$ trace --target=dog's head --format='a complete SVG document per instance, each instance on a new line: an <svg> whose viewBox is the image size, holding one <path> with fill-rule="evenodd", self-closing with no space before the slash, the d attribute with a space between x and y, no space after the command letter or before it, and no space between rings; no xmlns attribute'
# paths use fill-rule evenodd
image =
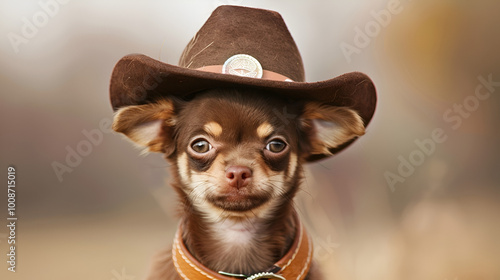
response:
<svg viewBox="0 0 500 280"><path fill-rule="evenodd" d="M363 134L364 130L363 122L356 112L347 108L335 107L315 102L299 101L293 102L271 95L250 90L225 90L219 89L200 93L190 100L166 99L150 104L124 107L117 112L114 119L113 129L124 134L134 142L152 152L162 152L171 163L177 179L174 185L189 205L210 218L215 219L233 217L265 216L274 209L292 200L300 182L302 171L301 165L306 158L314 154L330 154L329 150Z"/></svg>

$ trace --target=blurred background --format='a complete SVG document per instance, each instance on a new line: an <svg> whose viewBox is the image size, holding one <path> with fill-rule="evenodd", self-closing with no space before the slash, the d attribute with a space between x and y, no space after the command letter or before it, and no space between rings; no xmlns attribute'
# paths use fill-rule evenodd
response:
<svg viewBox="0 0 500 280"><path fill-rule="evenodd" d="M325 80L350 71L366 72L377 86L379 101L375 116L365 135L347 150L332 158L308 166L303 191L296 200L304 219L314 234L315 257L323 266L327 279L489 280L500 279L500 74L500 1L367 0L347 1L252 0L156 1L0 0L0 158L4 190L0 192L0 248L2 263L0 279L89 279L118 280L141 279L146 273L153 254L171 243L177 222L174 193L170 190L168 164L157 154L143 156L119 135L108 131L112 113L108 97L109 78L115 62L128 53L142 53L167 63L176 64L183 48L218 5L233 4L276 10L282 14L303 56L308 81ZM17 264L15 273L7 272L7 166L16 167Z"/></svg>

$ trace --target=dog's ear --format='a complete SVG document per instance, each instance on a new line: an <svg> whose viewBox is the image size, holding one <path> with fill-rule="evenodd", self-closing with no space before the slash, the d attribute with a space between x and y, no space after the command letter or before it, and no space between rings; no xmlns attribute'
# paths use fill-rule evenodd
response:
<svg viewBox="0 0 500 280"><path fill-rule="evenodd" d="M303 112L300 118L300 124L301 130L305 137L302 137L300 144L305 158L317 154L322 154L328 156L332 155L331 150L351 140L364 134L365 130L364 124L362 118L353 110L348 108L331 106L315 102L309 102L305 104Z"/></svg>
<svg viewBox="0 0 500 280"><path fill-rule="evenodd" d="M169 100L163 100L156 103L152 103L143 105L137 105L120 108L115 114L112 128L117 132L123 133L126 136L141 148L146 148L146 151L155 152L160 152L164 153L168 156L172 154L175 149L175 145L173 141L173 129L175 125L175 115L173 101Z"/></svg>

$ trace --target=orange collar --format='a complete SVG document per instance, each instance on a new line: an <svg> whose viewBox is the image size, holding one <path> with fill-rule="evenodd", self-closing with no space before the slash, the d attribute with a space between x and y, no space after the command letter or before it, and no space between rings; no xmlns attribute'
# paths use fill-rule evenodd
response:
<svg viewBox="0 0 500 280"><path fill-rule="evenodd" d="M288 252L279 261L274 264L275 269L274 273L283 277L287 280L304 280L311 266L312 254L312 243L307 233L305 227L301 224L297 215L294 215L298 226L298 230L292 245ZM222 275L209 269L195 259L187 249L182 239L182 227L179 225L174 242L172 253L173 262L177 272L183 280L235 280L236 278ZM246 279L262 279L261 277L257 278L251 278L250 276Z"/></svg>

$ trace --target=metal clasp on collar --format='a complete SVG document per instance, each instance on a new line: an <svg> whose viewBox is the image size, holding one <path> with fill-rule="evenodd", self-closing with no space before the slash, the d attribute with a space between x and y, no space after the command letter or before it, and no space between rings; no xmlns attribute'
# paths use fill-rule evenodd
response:
<svg viewBox="0 0 500 280"><path fill-rule="evenodd" d="M254 274L250 276L249 276L242 274L236 274L219 271L218 273L222 275L227 276L239 278L241 278L245 280L249 280L266 279L273 279L286 280L283 276L270 272L263 272Z"/></svg>

